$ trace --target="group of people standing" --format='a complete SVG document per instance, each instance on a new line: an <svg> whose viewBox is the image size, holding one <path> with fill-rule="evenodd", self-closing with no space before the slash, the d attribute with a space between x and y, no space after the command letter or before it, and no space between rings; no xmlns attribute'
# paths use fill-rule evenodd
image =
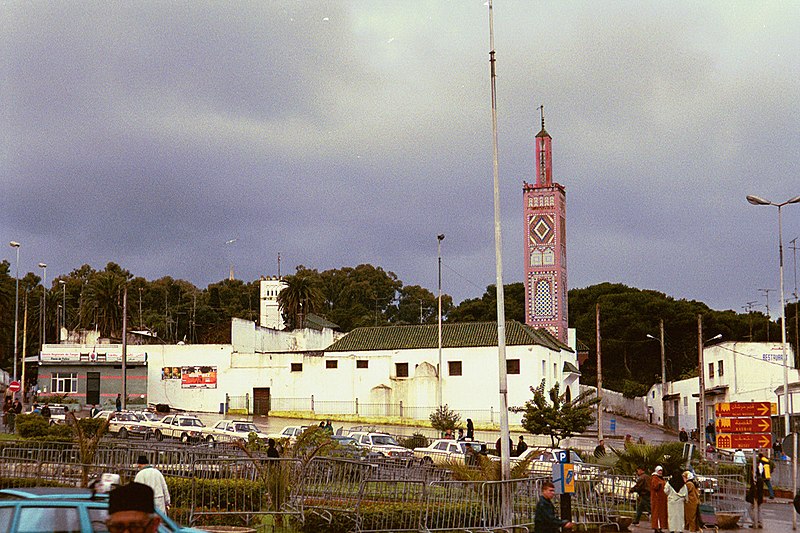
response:
<svg viewBox="0 0 800 533"><path fill-rule="evenodd" d="M696 482L695 475L690 471L676 471L666 481L662 466L657 466L652 474L648 476L642 467L637 468L637 481L630 491L638 494L636 513L633 524L638 524L643 513L650 512L651 526L656 533L671 532L681 532L685 530L692 532L701 531L699 513L700 495Z"/></svg>
<svg viewBox="0 0 800 533"><path fill-rule="evenodd" d="M15 419L17 415L22 413L22 405L19 399L12 400L10 396L6 396L4 401L2 419L4 427L6 432L13 433L15 428Z"/></svg>

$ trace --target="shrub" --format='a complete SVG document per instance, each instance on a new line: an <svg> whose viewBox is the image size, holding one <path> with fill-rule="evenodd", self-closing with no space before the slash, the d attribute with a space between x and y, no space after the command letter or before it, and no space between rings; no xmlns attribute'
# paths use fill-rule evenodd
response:
<svg viewBox="0 0 800 533"><path fill-rule="evenodd" d="M430 442L425 436L419 433L414 433L412 436L403 438L399 441L400 445L407 448L412 449L429 446Z"/></svg>
<svg viewBox="0 0 800 533"><path fill-rule="evenodd" d="M457 425L461 418L460 414L456 413L445 404L444 406L440 406L430 414L429 418L431 422L432 427L442 432L449 430L454 430L458 427Z"/></svg>
<svg viewBox="0 0 800 533"><path fill-rule="evenodd" d="M50 426L48 421L38 414L20 414L15 418L16 432L23 438L33 438L44 437L48 435Z"/></svg>

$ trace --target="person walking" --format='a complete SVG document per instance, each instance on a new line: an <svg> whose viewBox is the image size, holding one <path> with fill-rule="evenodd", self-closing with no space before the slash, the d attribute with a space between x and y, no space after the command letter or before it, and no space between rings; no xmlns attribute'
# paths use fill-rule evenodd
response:
<svg viewBox="0 0 800 533"><path fill-rule="evenodd" d="M689 437L687 432L686 432L685 428L682 427L679 433L679 441L685 443L689 441Z"/></svg>
<svg viewBox="0 0 800 533"><path fill-rule="evenodd" d="M771 467L769 458L765 457L761 452L758 455L759 462L757 470L759 476L763 478L763 484L768 488L769 499L774 499L774 491L771 482Z"/></svg>
<svg viewBox="0 0 800 533"><path fill-rule="evenodd" d="M687 491L687 497L684 506L685 529L691 532L696 532L701 531L699 525L699 509L700 497L694 474L690 471L684 471L683 477Z"/></svg>
<svg viewBox="0 0 800 533"><path fill-rule="evenodd" d="M524 439L523 435L520 435L516 449L516 455L519 456L528 449L528 447L524 440Z"/></svg>
<svg viewBox="0 0 800 533"><path fill-rule="evenodd" d="M662 533L663 529L667 528L667 498L665 492L665 486L666 482L663 478L663 469L659 464L655 469L650 478L651 483L650 487L651 507L651 527L658 533Z"/></svg>
<svg viewBox="0 0 800 533"><path fill-rule="evenodd" d="M650 479L642 466L636 468L637 481L629 491L638 494L636 509L636 513L634 518L633 525L638 525L642 514L651 512L650 505Z"/></svg>
<svg viewBox="0 0 800 533"><path fill-rule="evenodd" d="M165 514L171 503L169 490L163 475L158 469L150 465L146 455L139 455L137 462L139 471L134 478L134 482L143 484L148 486L153 490L154 506Z"/></svg>
<svg viewBox="0 0 800 533"><path fill-rule="evenodd" d="M466 422L467 426L466 431L466 439L473 440L474 438L474 425L472 420L468 418Z"/></svg>
<svg viewBox="0 0 800 533"><path fill-rule="evenodd" d="M116 398L115 404L116 410L117 412L121 412L122 408L121 394L118 394Z"/></svg>
<svg viewBox="0 0 800 533"><path fill-rule="evenodd" d="M555 495L555 488L553 482L545 481L542 485L541 494L535 510L534 521L534 533L559 533L562 528L567 529L572 529L573 523L567 520L561 520L556 513L552 500Z"/></svg>
<svg viewBox="0 0 800 533"><path fill-rule="evenodd" d="M688 495L688 491L684 481L682 472L678 470L671 475L669 482L665 484L664 491L667 497L668 519L669 532L682 532L685 524L684 506Z"/></svg>
<svg viewBox="0 0 800 533"><path fill-rule="evenodd" d="M761 507L764 501L763 494L763 488L764 484L761 475L754 478L751 474L749 477L750 483L745 498L746 502L750 504L749 513L752 521L751 528L764 528L761 519Z"/></svg>

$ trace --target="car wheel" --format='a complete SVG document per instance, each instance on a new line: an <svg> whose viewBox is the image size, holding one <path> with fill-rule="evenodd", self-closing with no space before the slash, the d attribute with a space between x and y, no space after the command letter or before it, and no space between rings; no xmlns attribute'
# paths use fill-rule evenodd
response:
<svg viewBox="0 0 800 533"><path fill-rule="evenodd" d="M159 431L157 430L155 433L155 437L157 441L162 441L163 439L163 434Z"/></svg>
<svg viewBox="0 0 800 533"><path fill-rule="evenodd" d="M122 427L118 433L118 437L122 439L127 439L128 437L128 433L126 429Z"/></svg>
<svg viewBox="0 0 800 533"><path fill-rule="evenodd" d="M189 439L188 435L184 433L184 434L181 435L180 442L185 444L188 443Z"/></svg>

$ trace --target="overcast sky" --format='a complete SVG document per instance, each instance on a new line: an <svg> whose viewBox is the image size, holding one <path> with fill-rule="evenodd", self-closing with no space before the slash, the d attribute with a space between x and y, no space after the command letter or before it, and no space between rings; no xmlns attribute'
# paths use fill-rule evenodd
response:
<svg viewBox="0 0 800 533"><path fill-rule="evenodd" d="M321 270L368 263L394 271L405 284L419 284L436 291L436 235L443 232L443 290L457 301L478 296L495 280L488 13L484 0L306 2L2 2L0 10L0 238L21 241L20 271L38 271L37 262L47 262L49 279L87 263L100 269L110 260L149 280L168 275L204 286L227 277L230 262L241 280L276 274L279 251L284 275L300 264ZM524 235L521 182L534 180L534 136L540 129L538 106L544 104L547 129L553 138L554 180L567 187L568 282L571 289L610 280L739 311L749 301L765 302L758 288L778 288L777 208L750 206L744 196L752 193L780 203L800 193L800 2L586 2L494 0L504 282L522 281ZM800 204L783 209L787 295L794 291L794 252L787 243L800 235ZM771 292L771 311L777 317L779 293ZM0 256L14 262L13 250L4 244Z"/></svg>

